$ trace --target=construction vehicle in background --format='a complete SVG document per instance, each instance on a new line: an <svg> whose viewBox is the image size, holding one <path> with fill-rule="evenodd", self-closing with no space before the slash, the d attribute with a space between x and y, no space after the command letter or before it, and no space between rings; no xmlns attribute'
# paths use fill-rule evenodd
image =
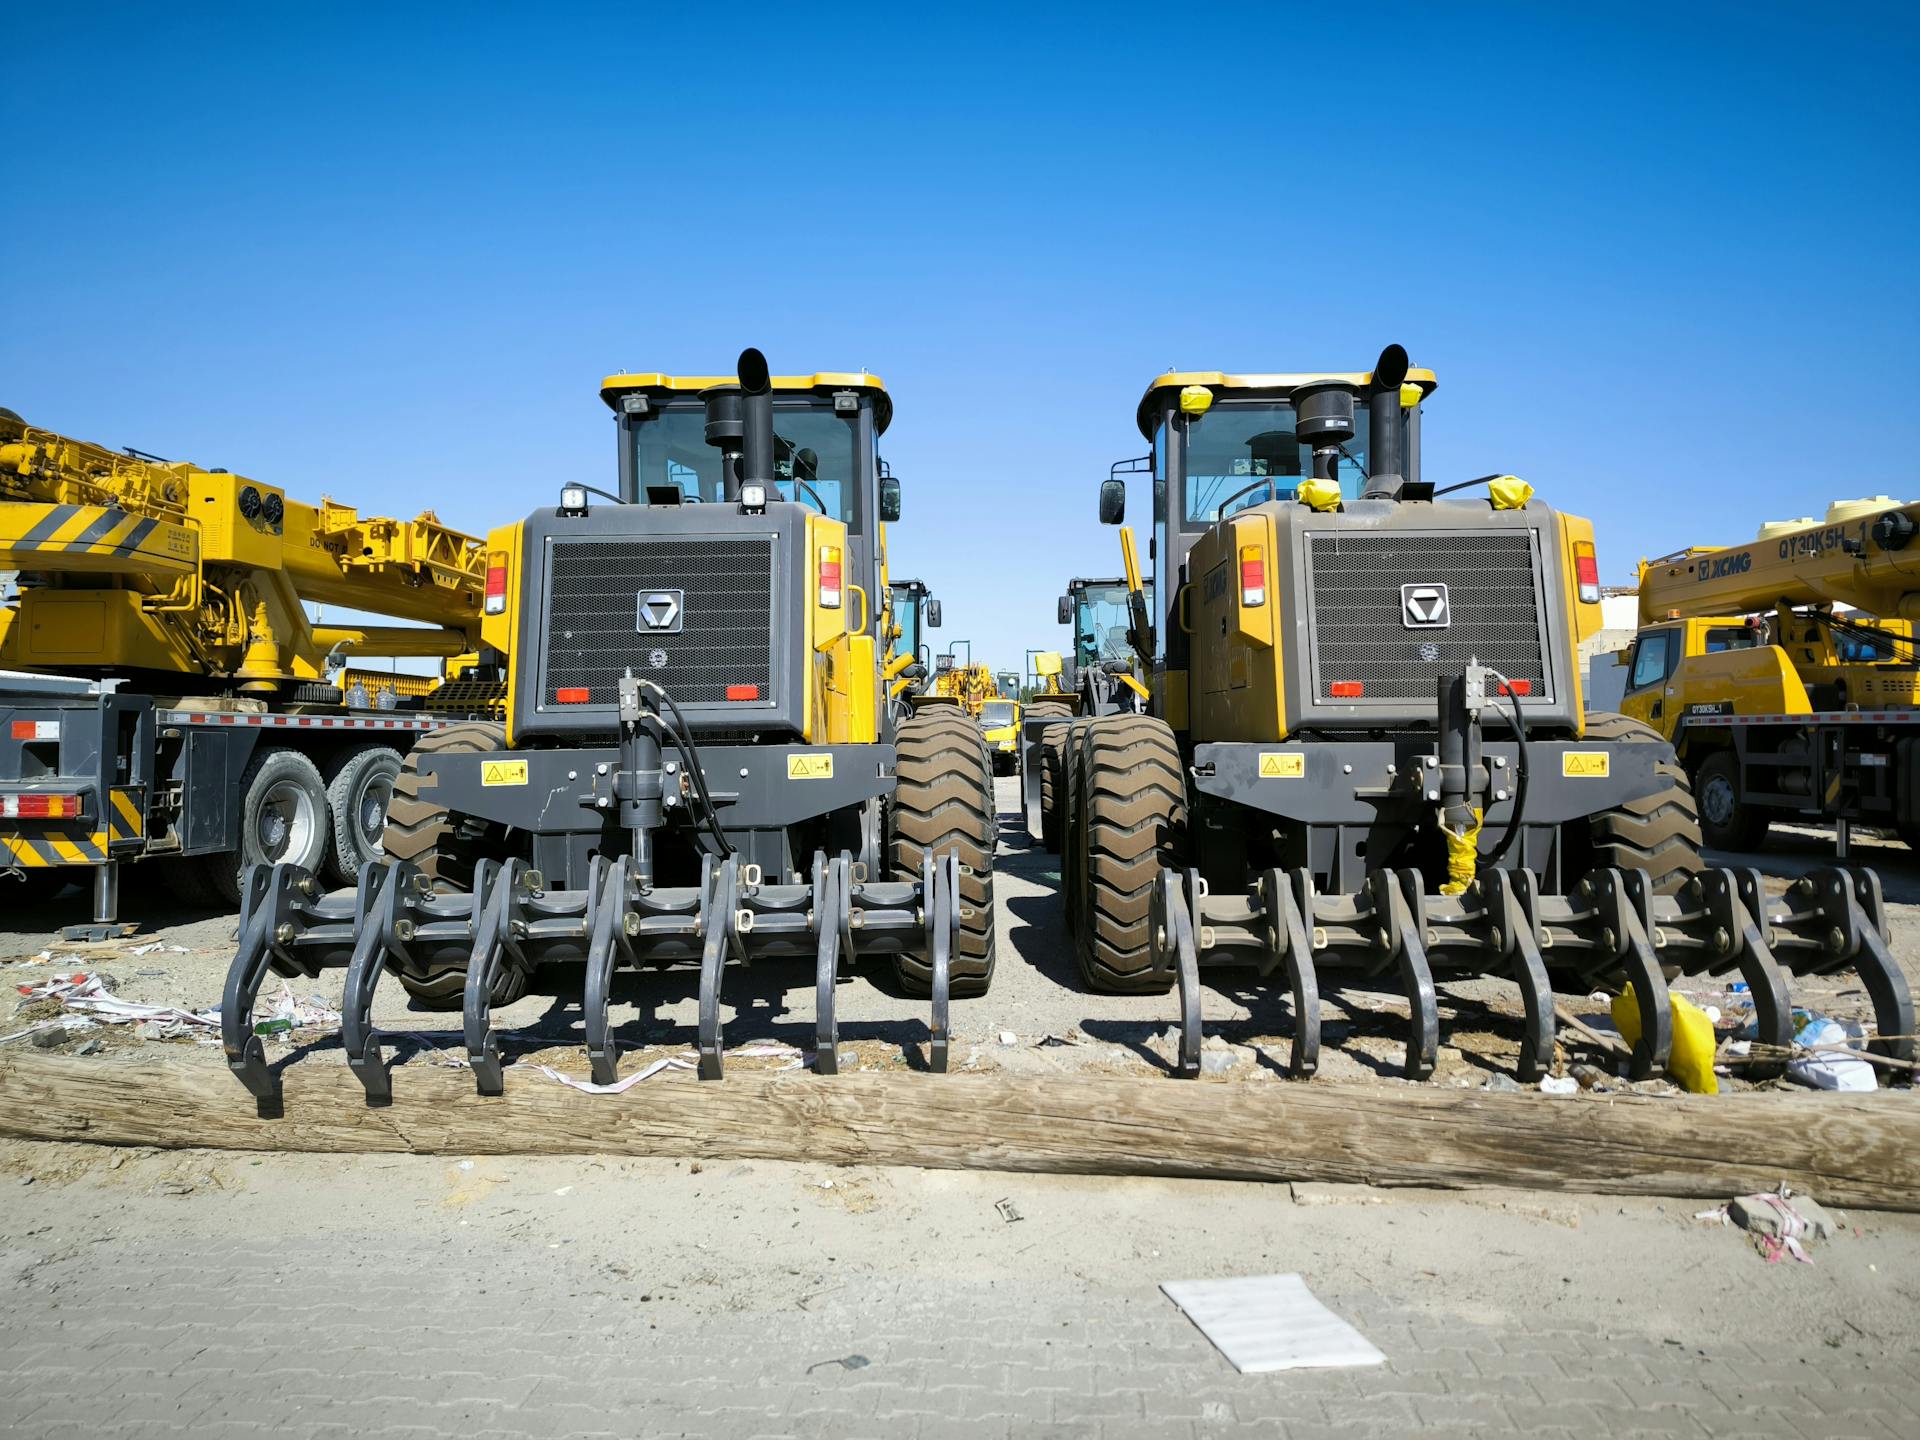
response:
<svg viewBox="0 0 1920 1440"><path fill-rule="evenodd" d="M918 692L928 683L931 673L930 651L923 632L942 626L941 603L931 595L928 585L916 579L890 581L886 588L888 599L883 625L889 640L884 675L888 688L889 703L904 713L911 711L909 696Z"/></svg>
<svg viewBox="0 0 1920 1440"><path fill-rule="evenodd" d="M1018 741L1023 706L1017 699L1017 686L1002 688L1000 693L982 703L977 719L987 746L995 776L1017 774L1021 765ZM1014 694L1004 693L1010 688Z"/></svg>
<svg viewBox="0 0 1920 1440"><path fill-rule="evenodd" d="M485 576L480 543L424 513L411 521L366 516L326 499L307 505L270 484L131 451L118 453L33 426L0 410L0 571L17 572L0 603L0 670L88 682L61 690L0 675L0 899L11 905L56 893L79 876L93 879L93 922L68 934L103 936L118 927L118 866L134 859L167 861L169 888L192 899L237 902L240 870L251 863L284 860L346 880L376 855L403 755L420 736L450 724L444 706L483 713L505 693L497 661L470 656L459 684L358 666L367 657L456 657L477 649ZM312 623L306 605L322 603L412 622L414 626Z"/></svg>
<svg viewBox="0 0 1920 1440"><path fill-rule="evenodd" d="M481 1093L501 1092L503 1055L492 1008L526 991L543 965L582 967L585 1044L596 1082L615 1082L620 1048L609 1012L615 970L690 961L699 965L698 1071L704 1079L722 1075L721 979L728 962L806 955L816 977L815 1070L837 1069L836 986L859 956L891 956L900 985L932 1000L930 1068L946 1068L949 996L985 994L994 972L992 780L977 725L950 705L897 718L887 701L881 620L885 530L900 513L899 485L879 473L876 448L893 412L884 384L866 373L772 377L758 350L743 352L736 377L609 376L600 392L618 422L619 495L563 484L556 502L490 534L483 639L512 658L505 723L458 726L417 745L406 764L433 809L389 824L389 863L364 867L356 892L331 895L304 867L254 866L222 1009L222 1036L231 1069L266 1108L278 1104L279 1083L252 1031L252 1010L265 978L346 966L342 1043L371 1105L391 1099L389 1065L370 1017L376 982L391 969L416 993L462 1008L467 1052Z"/></svg>
<svg viewBox="0 0 1920 1440"><path fill-rule="evenodd" d="M1706 843L1735 851L1757 848L1775 818L1834 821L1842 857L1855 822L1893 829L1910 847L1920 842L1920 657L1913 624L1920 615L1920 506L1879 496L1834 503L1823 517L1769 523L1747 544L1683 550L1639 566L1640 630L1622 661L1627 670L1623 710L1668 737L1692 779Z"/></svg>
<svg viewBox="0 0 1920 1440"><path fill-rule="evenodd" d="M1057 601L1057 623L1072 626L1074 645L1070 660L1055 652L1037 652L1034 664L1039 683L1025 713L1021 746L1023 779L1022 808L1029 836L1057 852L1060 843L1055 798L1062 790L1061 772L1067 729L1065 721L1072 717L1144 712L1150 692L1141 679L1151 662L1139 650L1139 638L1145 629L1144 590L1130 532L1123 532L1123 554L1128 576L1097 579L1074 578Z"/></svg>
<svg viewBox="0 0 1920 1440"><path fill-rule="evenodd" d="M1509 475L1436 488L1420 476L1420 411L1436 380L1391 346L1371 372L1278 375L1168 374L1151 382L1136 412L1155 485L1153 577L1143 650L1152 657L1150 714L1072 718L1064 767L1062 883L1081 976L1095 990L1181 994L1180 1071L1199 1071L1201 965L1252 965L1262 976L1284 971L1293 999L1292 1074L1308 1077L1318 1066L1323 988L1392 988L1410 1007L1404 1073L1429 1077L1440 1041L1435 984L1451 975L1510 975L1525 1007L1518 1074L1537 1080L1554 1056L1554 990L1631 992L1638 1020L1633 1073L1663 1072L1672 1042L1668 972L1738 973L1753 993L1757 1041L1787 1055L1793 1027L1787 975L1856 970L1873 1000L1880 1054L1912 1057L1912 993L1891 953L1879 882L1870 872L1825 868L1770 896L1755 873L1704 868L1688 778L1659 732L1629 718L1583 712L1577 643L1599 626L1599 582L1590 523L1551 509ZM1101 520L1124 519L1125 479L1112 474L1101 488Z"/></svg>

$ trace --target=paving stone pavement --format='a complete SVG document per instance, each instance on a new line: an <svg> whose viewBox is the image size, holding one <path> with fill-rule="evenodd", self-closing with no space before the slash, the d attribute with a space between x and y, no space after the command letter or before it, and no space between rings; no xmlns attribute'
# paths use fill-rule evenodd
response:
<svg viewBox="0 0 1920 1440"><path fill-rule="evenodd" d="M619 1283L572 1255L490 1271L483 1260L375 1232L346 1247L271 1235L201 1235L139 1250L112 1240L50 1254L0 1248L8 1299L0 1316L0 1434L44 1440L99 1436L374 1436L457 1433L466 1437L650 1436L963 1437L1401 1436L1412 1432L1534 1436L1776 1436L1788 1440L1909 1440L1920 1431L1920 1375L1910 1354L1792 1332L1707 1347L1593 1329L1501 1328L1420 1317L1365 1292L1322 1294L1388 1356L1384 1368L1240 1377L1157 1290L1084 1287L1036 1300L1028 1287L942 1279L930 1262L909 1278L859 1277L823 1295L765 1305L735 1296L703 1304L648 1295L643 1277Z"/></svg>

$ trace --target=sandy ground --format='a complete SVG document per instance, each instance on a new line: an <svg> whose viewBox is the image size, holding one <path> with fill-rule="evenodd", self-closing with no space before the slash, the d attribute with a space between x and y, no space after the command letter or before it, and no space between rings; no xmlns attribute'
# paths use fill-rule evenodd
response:
<svg viewBox="0 0 1920 1440"><path fill-rule="evenodd" d="M1465 1193L696 1160L253 1154L0 1142L0 1430L30 1436L386 1433L884 1436L1399 1435L1756 1434L1902 1436L1920 1400L1920 1216L1852 1212L1808 1264L1769 1264L1703 1202L1493 1191ZM1007 814L999 866L1001 961L990 996L955 1004L956 1064L1021 1073L1158 1069L1173 1001L1083 994L1066 948L1054 857L1027 848ZM147 923L137 940L92 948L59 944L60 909L0 914L0 981L18 986L76 969L104 971L124 998L196 1008L216 1004L232 950L233 916L192 914L130 884L126 911ZM1155 1288L1164 1280L1294 1272L1386 1352L1382 1369L1237 1376ZM1507 986L1448 985L1438 1083L1476 1085L1509 1068L1518 1040ZM1230 974L1209 983L1206 1016L1243 1057L1214 1083L1285 1084L1286 1006ZM867 970L841 991L842 1038L865 1068L919 1064L925 1011ZM1324 1085L1397 1086L1398 1020L1390 996L1330 1002ZM812 1001L804 968L765 965L729 975L729 1043L809 1042ZM645 1057L679 1053L693 1038L693 976L624 977L619 1019ZM530 997L500 1016L516 1034L508 1056L583 1073L576 993ZM1892 899L1897 954L1920 956L1920 869L1902 847L1862 844ZM221 1063L217 1045L109 1026L64 1036L56 1047ZM393 985L379 995L378 1022L417 1039L407 1063L461 1063L449 1019L412 1010ZM1794 831L1753 862L1780 878L1825 861L1820 837ZM1865 1014L1851 976L1795 988L1828 1013ZM293 1039L300 1067L342 1063L337 1040L318 1028ZM337 1005L341 971L296 987ZM48 1013L22 1000L0 1035ZM1683 983L1708 1002L1721 982Z"/></svg>
<svg viewBox="0 0 1920 1440"><path fill-rule="evenodd" d="M1060 907L1057 857L1027 843L1017 812L1018 780L998 781L1003 834L996 869L1000 928L998 970L989 996L954 1003L955 1066L1039 1074L1063 1071L1150 1073L1168 1068L1177 997L1118 997L1089 994L1078 983ZM122 999L197 1009L217 1004L233 951L234 917L186 910L131 868L125 883L122 914L144 925L135 939L98 945L63 944L57 926L81 915L86 900L77 890L39 910L8 910L0 889L0 981L17 987L65 970L103 970ZM1222 1079L1250 1084L1284 1072L1291 1030L1283 984L1260 986L1252 970L1206 971L1205 1018L1212 1046L1233 1046ZM1481 980L1441 986L1442 1047L1435 1084L1478 1085L1510 1071L1520 1044L1518 993L1504 981ZM1390 993L1345 991L1325 998L1321 1082L1399 1085L1406 1003ZM900 996L882 962L867 964L839 992L842 1045L862 1068L923 1064L927 1014L924 1003ZM729 972L723 990L730 1047L771 1040L812 1048L812 981L806 964L765 962ZM697 1009L696 975L680 970L617 977L615 1013L630 1069L690 1046ZM543 971L559 993L535 994L495 1013L511 1062L535 1060L582 1073L577 984L569 970ZM1854 859L1879 870L1890 906L1896 954L1920 977L1920 861L1901 844L1860 839ZM386 1031L418 1040L401 1054L422 1060L462 1056L457 1018L416 1010L391 980L376 995L375 1020ZM1762 855L1714 857L1718 863L1759 866L1774 885L1831 859L1830 835L1783 827ZM1855 976L1797 978L1791 991L1796 1005L1845 1019L1870 1019L1871 1009ZM218 1047L185 1038L145 1041L129 1028L72 1033L53 1048L70 1052L89 1044L117 1050L157 1044L197 1051L218 1064ZM1679 992L1722 1009L1729 1032L1736 1017L1727 977L1690 977L1676 983ZM292 1043L306 1051L299 1063L342 1063L337 1041L323 1030L269 1043L273 1056ZM289 983L294 993L337 1009L345 970ZM1581 996L1561 996L1598 1029L1610 1028L1606 1004ZM27 1006L0 1027L6 1035L51 1011ZM1729 1090L1745 1085L1736 1071L1722 1080ZM738 1064L776 1066L791 1062L774 1058ZM1561 1060L1597 1058L1563 1051Z"/></svg>

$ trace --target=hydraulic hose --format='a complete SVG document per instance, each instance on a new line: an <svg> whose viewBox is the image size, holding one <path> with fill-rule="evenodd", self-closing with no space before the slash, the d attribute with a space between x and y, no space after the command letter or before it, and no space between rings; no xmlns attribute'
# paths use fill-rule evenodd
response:
<svg viewBox="0 0 1920 1440"><path fill-rule="evenodd" d="M1518 771L1515 785L1513 814L1501 839L1490 853L1483 857L1482 863L1489 866L1496 865L1505 857L1523 827L1529 767L1528 743L1517 691L1510 680L1499 672L1488 669L1488 673L1504 688L1509 698L1513 724L1518 744Z"/></svg>
<svg viewBox="0 0 1920 1440"><path fill-rule="evenodd" d="M702 806L707 825L719 848L720 858L733 854L733 848L728 842L718 822L717 809L708 790L692 732L677 704L662 686L642 678L641 685L658 696L672 714L674 722L672 726L661 724L686 764Z"/></svg>

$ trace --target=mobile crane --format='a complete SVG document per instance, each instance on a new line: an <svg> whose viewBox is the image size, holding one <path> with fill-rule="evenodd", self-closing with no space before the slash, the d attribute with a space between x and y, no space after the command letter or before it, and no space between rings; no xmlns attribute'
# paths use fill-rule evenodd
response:
<svg viewBox="0 0 1920 1440"><path fill-rule="evenodd" d="M1766 524L1752 542L1723 548L1695 547L1640 565L1640 630L1622 661L1629 671L1622 709L1668 736L1694 782L1704 837L1711 844L1736 851L1757 848L1775 817L1810 816L1835 821L1841 855L1853 822L1887 826L1912 845L1920 841L1920 671L1913 622L1920 617L1920 506L1881 496L1834 503L1823 517Z"/></svg>
<svg viewBox="0 0 1920 1440"><path fill-rule="evenodd" d="M118 924L118 865L143 858L175 862L172 888L193 898L238 902L240 870L255 861L289 859L345 879L377 855L404 753L420 735L450 723L443 706L458 701L486 710L499 694L500 655L466 669L460 683L349 667L348 657L458 657L476 651L489 570L482 544L424 513L411 521L366 516L324 498L316 507L248 477L70 439L0 410L0 571L16 572L0 610L0 672L68 679L68 686L0 677L0 878L0 897L15 903L57 893L84 871L92 878L94 932ZM413 622L410 626L313 623L309 602Z"/></svg>

